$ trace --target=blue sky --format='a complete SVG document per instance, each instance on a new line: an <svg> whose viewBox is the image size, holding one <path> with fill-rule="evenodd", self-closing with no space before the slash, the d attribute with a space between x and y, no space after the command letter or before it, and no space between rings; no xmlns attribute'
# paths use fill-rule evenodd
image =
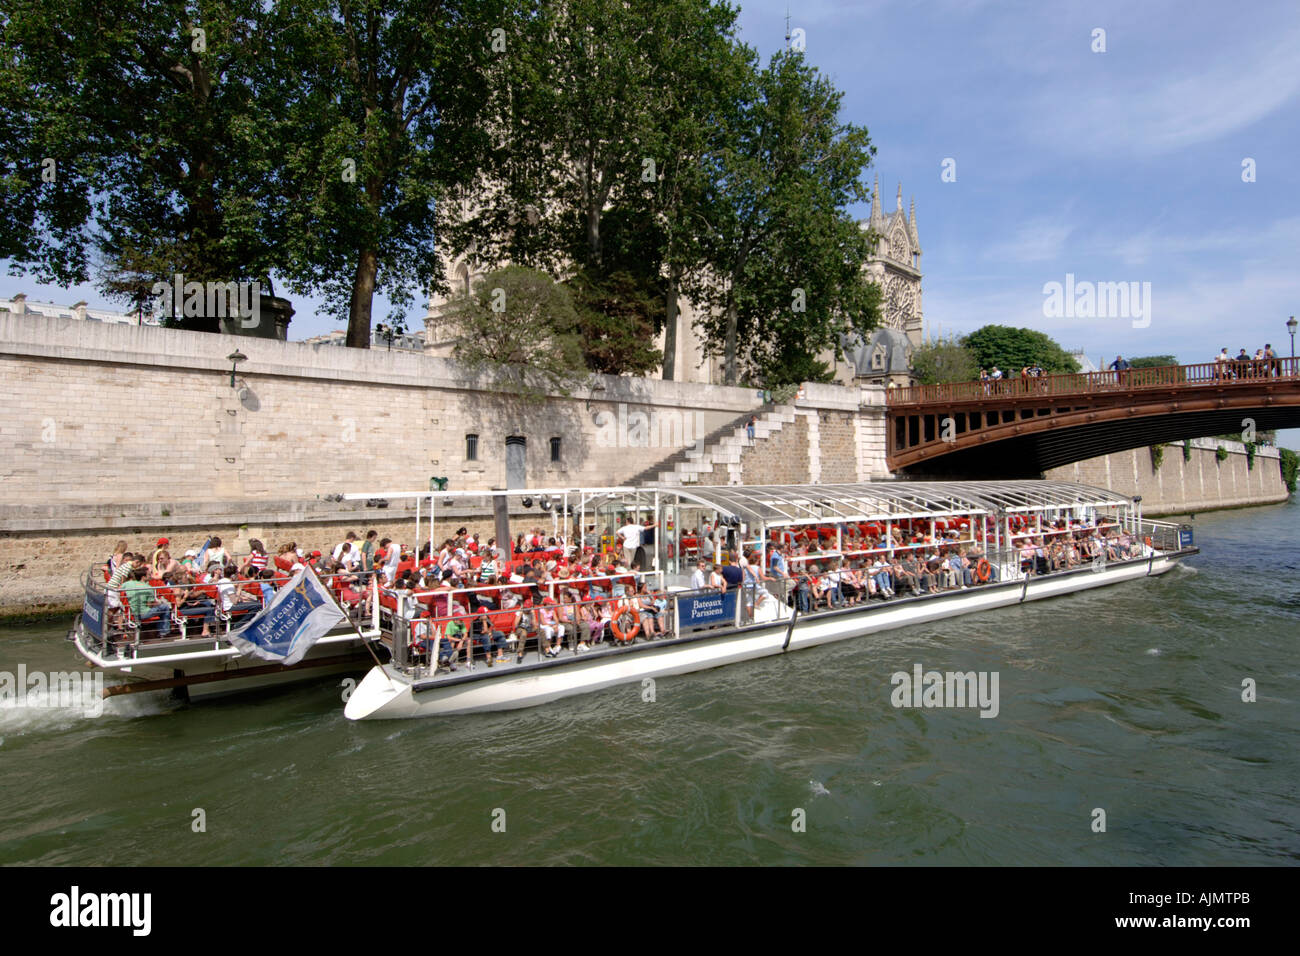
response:
<svg viewBox="0 0 1300 956"><path fill-rule="evenodd" d="M1283 355L1291 350L1284 322L1300 308L1300 7L1294 0L1226 5L1182 0L1068 3L977 0L886 0L875 2L791 2L790 26L804 30L807 56L845 91L844 117L867 127L878 152L867 180L878 173L887 214L901 180L905 205L915 195L922 248L924 308L929 327L960 333L992 322L1042 329L1067 347L1082 347L1092 358L1170 353L1184 362L1209 362L1221 347L1252 351L1269 341ZM1129 318L1049 318L1044 313L1044 283L1064 281L1068 272L1078 281L1151 283L1150 323L1140 328ZM749 0L741 6L742 39L767 56L784 45L786 0ZM104 301L91 287L68 292L5 276L2 289L42 299ZM312 314L316 303L298 295L291 337L301 338L343 325L337 318ZM956 181L941 182L944 159L955 161ZM1243 182L1243 160L1254 160L1255 182ZM1105 53L1093 51L1096 29L1105 29ZM376 322L387 314L387 302L375 302ZM422 307L406 323L419 328Z"/></svg>

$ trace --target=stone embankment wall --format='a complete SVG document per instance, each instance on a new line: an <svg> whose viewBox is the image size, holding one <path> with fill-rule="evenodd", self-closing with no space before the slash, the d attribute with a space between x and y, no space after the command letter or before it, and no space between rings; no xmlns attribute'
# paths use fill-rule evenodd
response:
<svg viewBox="0 0 1300 956"><path fill-rule="evenodd" d="M1256 449L1253 465L1249 463L1245 446L1240 442L1212 439L1192 439L1190 460L1185 461L1182 442L1166 444L1161 465L1156 470L1150 448L1143 447L1084 461L1050 470L1045 477L1105 487L1126 495L1141 495L1143 514L1151 516L1266 504L1286 501L1288 493L1281 476L1278 449L1270 447ZM1226 460L1218 461L1217 450L1221 445L1228 453Z"/></svg>

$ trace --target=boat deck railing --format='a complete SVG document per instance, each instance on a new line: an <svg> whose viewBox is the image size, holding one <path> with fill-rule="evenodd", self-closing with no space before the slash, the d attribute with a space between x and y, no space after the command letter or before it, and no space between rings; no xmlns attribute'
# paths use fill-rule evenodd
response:
<svg viewBox="0 0 1300 956"><path fill-rule="evenodd" d="M139 660L154 656L182 653L202 654L232 648L227 636L263 609L270 596L259 588L255 597L251 587L259 583L257 579L235 581L237 598L229 609L224 608L216 583L147 584L149 609L158 613L148 614L143 621L137 619L123 586L110 589L104 577L104 564L92 565L82 578L86 595L96 597L103 614L98 629L81 628L87 649L108 659ZM347 617L335 631L360 632L364 638L378 637L376 615L363 613L366 596L381 571L318 575L335 596ZM201 630L206 620L210 634L204 636ZM349 592L353 600L343 599Z"/></svg>
<svg viewBox="0 0 1300 956"><path fill-rule="evenodd" d="M533 667L576 657L583 635L573 630L573 619L620 599L600 597L577 600L565 599L551 606L568 614L559 656L549 659L544 654L548 640L534 622L525 622L510 634L492 632L489 615L500 612L493 610L414 616L423 612L408 605L394 619L389 635L394 665L414 680L454 679L453 668L475 670L502 647L508 648L505 661L494 666L508 669L520 664ZM697 589L655 592L658 626L653 637L640 633L630 640L614 638L607 623L600 626L604 639L589 647L590 653L601 655L619 650L714 637L719 629L728 631L788 621L798 603L800 621L843 611L849 604L844 592L831 588L820 600L799 596L808 576L797 572L792 578L766 576L757 585L748 583L729 590ZM988 562L984 580L973 565L967 572L953 569L951 585L931 594L918 588L903 591L890 566L855 569L864 579L889 574L895 599L924 600L967 589L1053 576L1088 568L1103 570L1108 566L1108 551L1094 557L1081 548L1072 563L1052 571L1044 558L1020 545L980 553ZM699 624L686 624L682 605L702 599L723 599L728 607L722 620L711 619ZM857 589L853 599L867 614L897 603ZM1161 551L1130 535L1132 551L1115 553L1116 561L1140 559ZM1166 536L1178 527L1167 523L1144 522L1141 529ZM456 620L466 629L448 640L445 627ZM1110 547L1119 547L1120 534L1104 539ZM948 576L943 568L932 574ZM518 606L509 610L531 610Z"/></svg>

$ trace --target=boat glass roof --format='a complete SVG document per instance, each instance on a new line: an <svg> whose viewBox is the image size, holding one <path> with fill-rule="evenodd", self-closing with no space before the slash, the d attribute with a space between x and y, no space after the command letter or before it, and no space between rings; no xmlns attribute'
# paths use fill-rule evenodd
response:
<svg viewBox="0 0 1300 956"><path fill-rule="evenodd" d="M1069 482L1045 480L1012 481L887 481L841 484L792 485L652 486L641 489L679 497L749 523L774 525L897 518L1026 511L1048 508L1130 505L1130 498L1105 489ZM621 501L626 495L614 493L587 500L588 507Z"/></svg>

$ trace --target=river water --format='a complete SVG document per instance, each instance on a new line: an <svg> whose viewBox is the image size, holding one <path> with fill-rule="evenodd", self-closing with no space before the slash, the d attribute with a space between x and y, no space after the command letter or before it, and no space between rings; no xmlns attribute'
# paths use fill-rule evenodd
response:
<svg viewBox="0 0 1300 956"><path fill-rule="evenodd" d="M1293 864L1300 856L1300 664L1300 503L1197 515L1193 523L1202 554L1161 578L891 632L729 668L658 680L652 698L638 683L515 713L355 724L344 719L338 680L183 708L155 701L113 699L98 719L74 709L0 707L0 863L41 865L384 864L823 864L1196 865ZM973 709L909 709L891 705L891 674L924 670L997 672L1000 712L986 719ZM77 665L63 622L0 629L0 671L70 670ZM1255 702L1242 701L1246 679L1256 682Z"/></svg>

